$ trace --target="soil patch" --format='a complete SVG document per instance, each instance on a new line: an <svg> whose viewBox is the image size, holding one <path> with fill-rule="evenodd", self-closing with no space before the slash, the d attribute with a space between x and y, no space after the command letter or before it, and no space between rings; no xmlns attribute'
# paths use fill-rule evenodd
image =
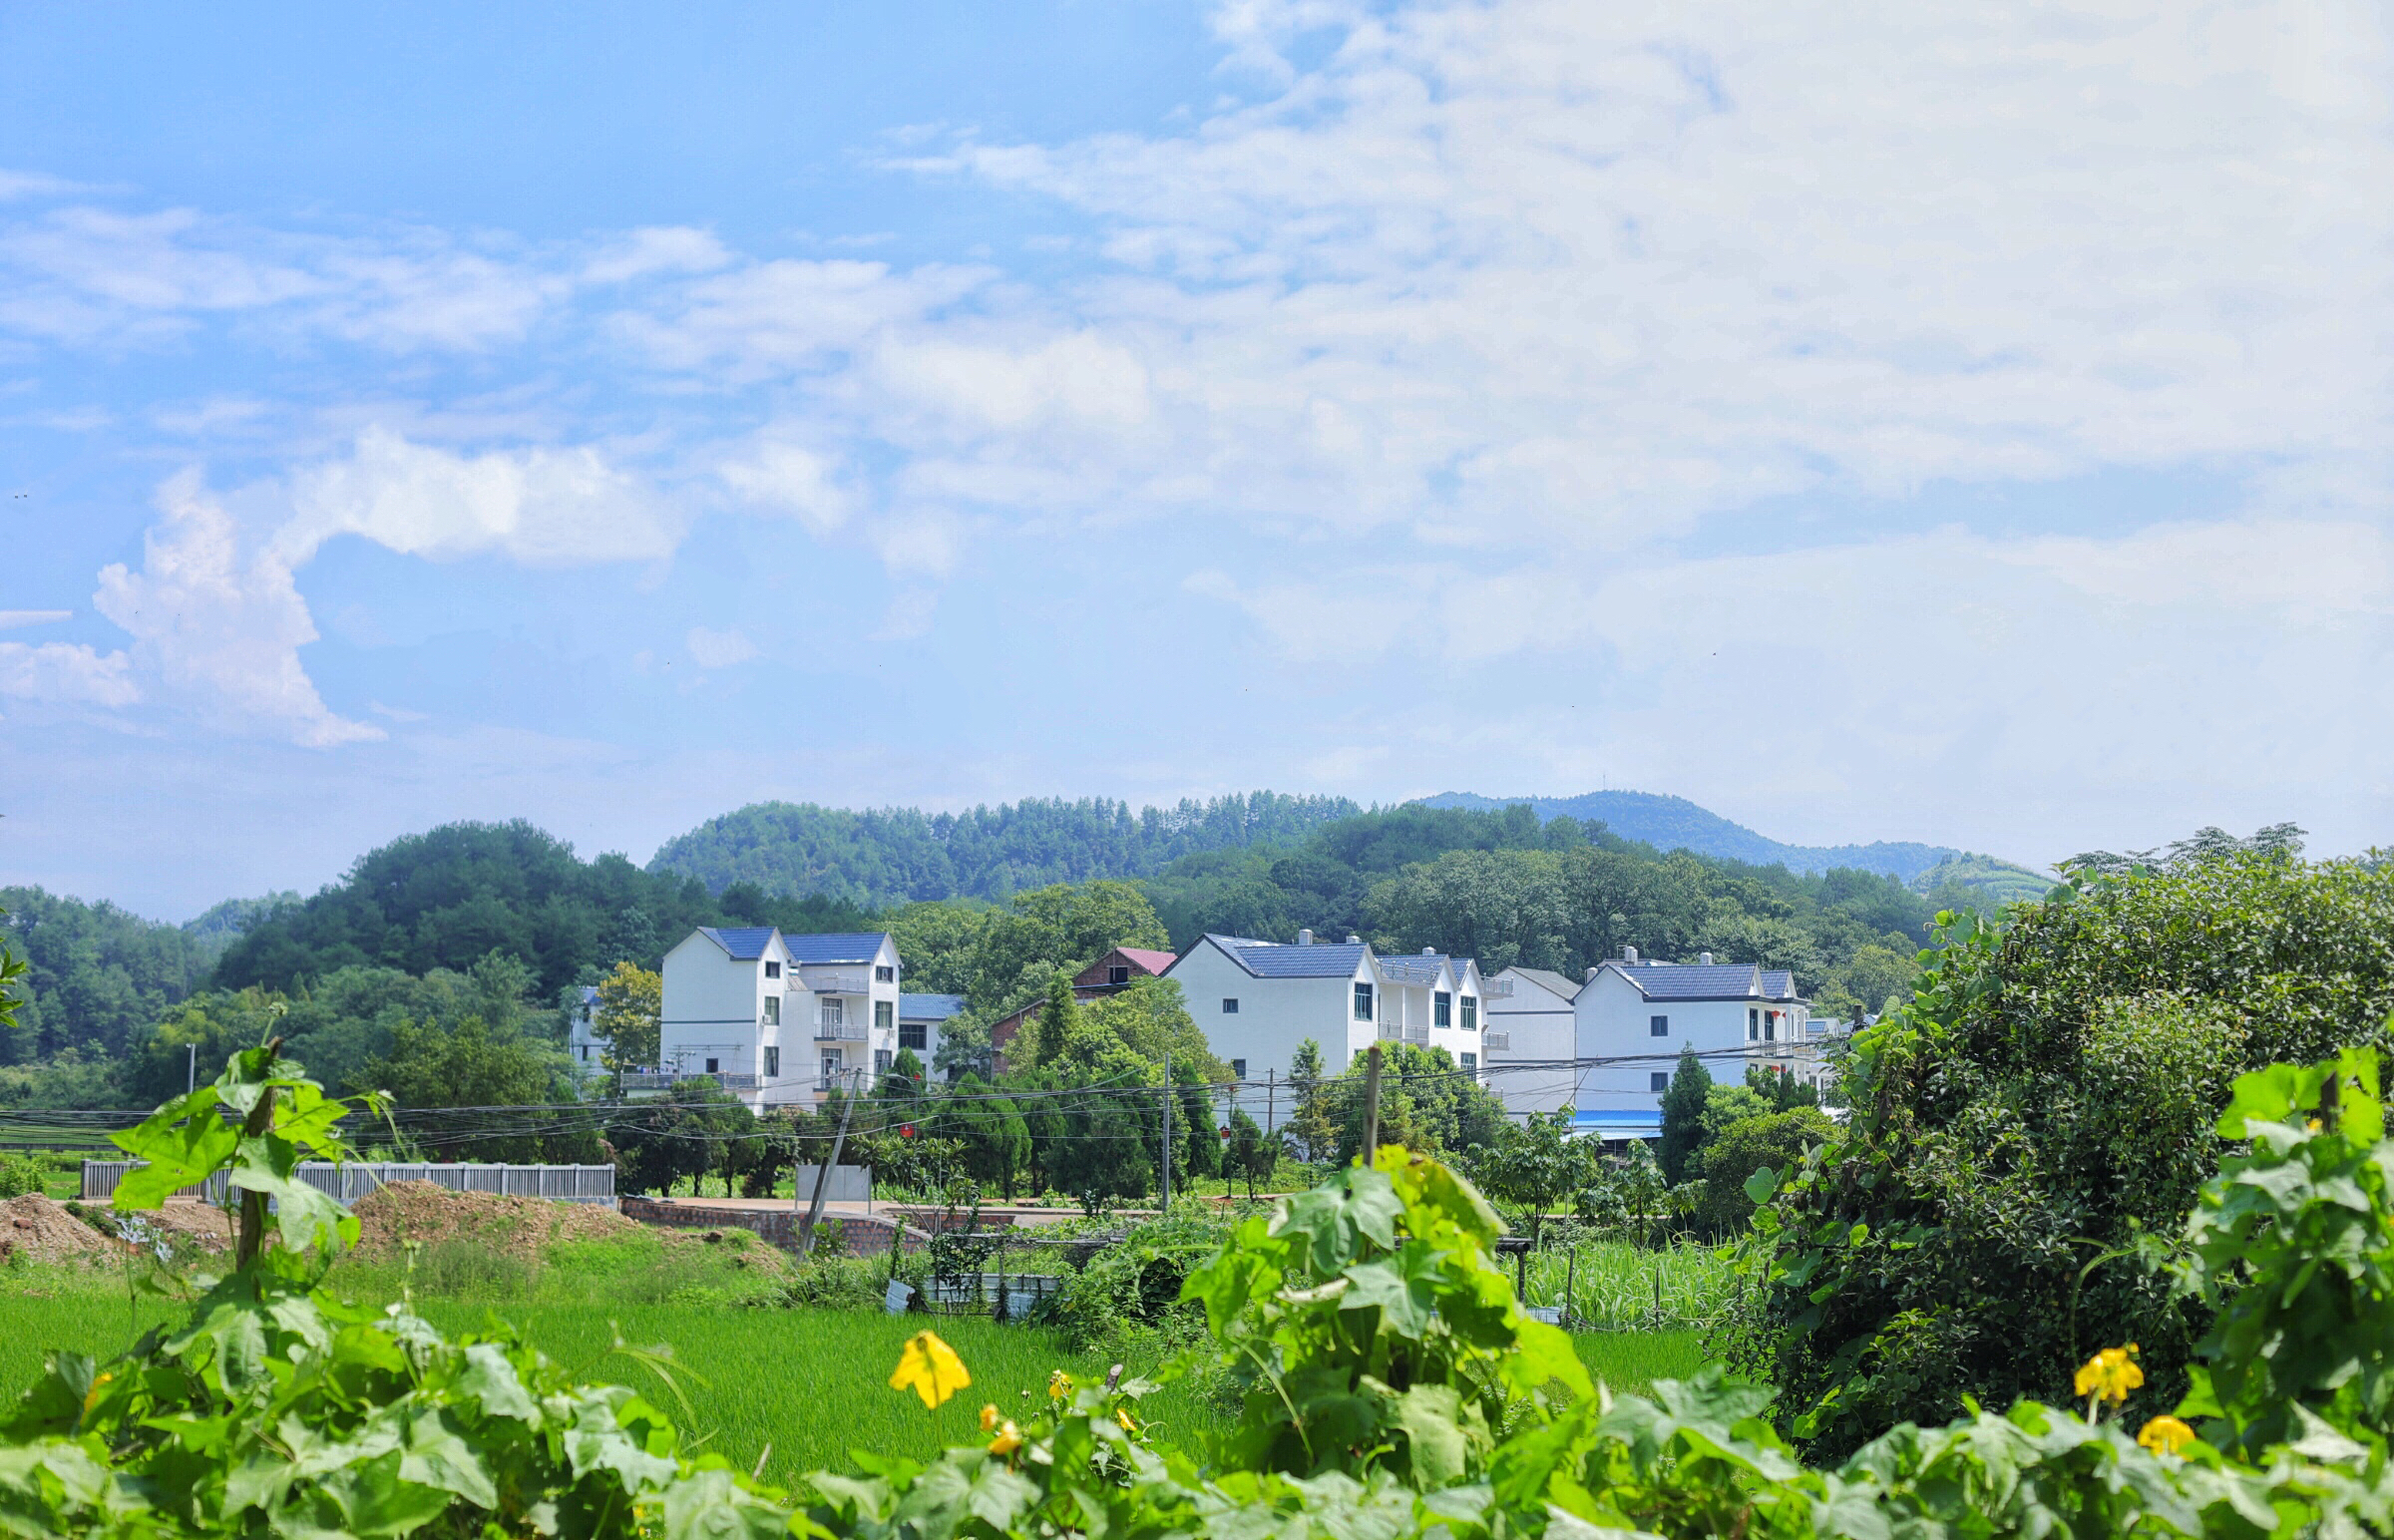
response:
<svg viewBox="0 0 2394 1540"><path fill-rule="evenodd" d="M356 1204L354 1211L361 1223L360 1252L369 1256L396 1257L411 1243L429 1246L461 1240L537 1264L546 1247L561 1242L599 1242L654 1235L670 1246L706 1244L702 1236L665 1233L641 1225L606 1206L455 1190L427 1182L411 1181L388 1184Z"/></svg>
<svg viewBox="0 0 2394 1540"><path fill-rule="evenodd" d="M105 1236L73 1217L60 1202L39 1194L27 1194L0 1203L0 1258L24 1257L36 1262L59 1263L114 1254L119 1249Z"/></svg>
<svg viewBox="0 0 2394 1540"><path fill-rule="evenodd" d="M232 1247L233 1233L231 1216L215 1205L192 1199L171 1199L157 1209L119 1218L138 1218L154 1229L168 1233L177 1240L190 1242L206 1251L226 1251Z"/></svg>

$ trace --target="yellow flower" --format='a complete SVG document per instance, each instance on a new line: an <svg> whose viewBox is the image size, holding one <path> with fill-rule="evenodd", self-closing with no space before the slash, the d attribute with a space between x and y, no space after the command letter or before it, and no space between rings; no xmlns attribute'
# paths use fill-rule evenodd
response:
<svg viewBox="0 0 2394 1540"><path fill-rule="evenodd" d="M900 1360L889 1382L893 1388L915 1390L928 1408L936 1408L972 1382L968 1369L953 1348L931 1331L917 1333L904 1345Z"/></svg>
<svg viewBox="0 0 2394 1540"><path fill-rule="evenodd" d="M1129 1411L1125 1408L1117 1410L1116 1417L1119 1426L1126 1432L1136 1432L1136 1424Z"/></svg>
<svg viewBox="0 0 2394 1540"><path fill-rule="evenodd" d="M2107 1348L2099 1352L2077 1371L2074 1382L2077 1395L2099 1396L2116 1404L2124 1401L2128 1393L2144 1383L2144 1375L2133 1357L2139 1350L2137 1345L2131 1344L2124 1348Z"/></svg>
<svg viewBox="0 0 2394 1540"><path fill-rule="evenodd" d="M1059 1368L1051 1373L1047 1386L1047 1394L1051 1400L1061 1399L1071 1391L1073 1384L1071 1376Z"/></svg>
<svg viewBox="0 0 2394 1540"><path fill-rule="evenodd" d="M1000 1419L998 1411L995 1403L986 1403L980 1414L980 1427L985 1432L995 1431Z"/></svg>
<svg viewBox="0 0 2394 1540"><path fill-rule="evenodd" d="M1023 1439L1015 1423L1010 1419L1006 1419L1000 1425L997 1435L988 1446L989 1452L999 1455L1009 1455L1021 1447Z"/></svg>
<svg viewBox="0 0 2394 1540"><path fill-rule="evenodd" d="M2164 1415L2152 1418L2138 1434L2138 1443L2158 1454L2176 1455L2187 1445L2195 1441L2196 1435L2189 1424L2174 1416Z"/></svg>

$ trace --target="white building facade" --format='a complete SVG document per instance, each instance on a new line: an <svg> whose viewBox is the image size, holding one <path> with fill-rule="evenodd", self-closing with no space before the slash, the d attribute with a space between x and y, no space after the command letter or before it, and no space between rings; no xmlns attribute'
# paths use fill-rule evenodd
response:
<svg viewBox="0 0 2394 1540"><path fill-rule="evenodd" d="M1579 1087L1576 1000L1584 982L1547 969L1512 966L1491 977L1483 1034L1485 1081L1515 1117L1572 1107Z"/></svg>
<svg viewBox="0 0 2394 1540"><path fill-rule="evenodd" d="M1308 1037L1320 1044L1325 1074L1337 1074L1378 1041L1446 1049L1457 1065L1476 1071L1481 1059L1482 1014L1487 988L1473 962L1426 951L1418 956L1381 957L1356 937L1342 944L1317 943L1303 931L1295 945L1208 934L1179 957L1163 975L1180 983L1185 1003L1216 1056L1228 1062L1241 1089L1237 1101L1260 1121L1283 1122L1292 1110L1289 1097L1272 1095L1269 1088L1287 1082L1296 1052Z"/></svg>
<svg viewBox="0 0 2394 1540"><path fill-rule="evenodd" d="M1792 973L1748 963L1719 963L1707 953L1693 965L1639 960L1633 947L1621 959L1592 969L1574 999L1575 1055L1582 1065L1573 1101L1578 1131L1600 1138L1652 1138L1660 1135L1662 1097L1680 1053L1692 1047L1716 1083L1743 1083L1748 1065L1761 1064L1816 1083L1822 1069L1816 1036L1809 1029L1808 1008L1796 992Z"/></svg>
<svg viewBox="0 0 2394 1540"><path fill-rule="evenodd" d="M857 1070L869 1077L888 1066L898 1047L901 963L894 941L885 933L785 936L772 927L698 929L664 956L659 1069L664 1079L707 1074L752 1106L816 1102L835 1082L854 1085Z"/></svg>
<svg viewBox="0 0 2394 1540"><path fill-rule="evenodd" d="M568 1054L577 1073L586 1076L604 1074L606 1067L604 1061L611 1048L611 1039L598 1033L595 1026L596 1013L598 1003L598 990L594 986L583 986L576 993L574 1002L569 1008Z"/></svg>
<svg viewBox="0 0 2394 1540"><path fill-rule="evenodd" d="M934 993L905 993L900 996L898 1048L915 1052L927 1071L933 1066L947 1023L965 1010L966 999L963 995Z"/></svg>

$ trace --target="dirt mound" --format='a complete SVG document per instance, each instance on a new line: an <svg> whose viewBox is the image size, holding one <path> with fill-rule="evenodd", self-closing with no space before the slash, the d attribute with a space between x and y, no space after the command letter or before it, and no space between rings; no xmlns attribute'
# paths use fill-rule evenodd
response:
<svg viewBox="0 0 2394 1540"><path fill-rule="evenodd" d="M388 1184L359 1202L354 1210L361 1223L360 1251L369 1255L396 1256L411 1242L428 1246L450 1241L467 1241L529 1261L538 1261L543 1248L560 1241L600 1241L655 1233L606 1206L454 1190L427 1182L411 1181Z"/></svg>
<svg viewBox="0 0 2394 1540"><path fill-rule="evenodd" d="M186 1199L171 1199L159 1209L124 1218L138 1218L153 1229L166 1232L175 1240L190 1242L207 1251L222 1251L231 1249L233 1237L232 1220L220 1207L200 1201Z"/></svg>
<svg viewBox="0 0 2394 1540"><path fill-rule="evenodd" d="M38 1194L27 1194L0 1203L0 1258L24 1257L34 1261L55 1263L111 1254L117 1250L110 1240L75 1218L59 1202Z"/></svg>

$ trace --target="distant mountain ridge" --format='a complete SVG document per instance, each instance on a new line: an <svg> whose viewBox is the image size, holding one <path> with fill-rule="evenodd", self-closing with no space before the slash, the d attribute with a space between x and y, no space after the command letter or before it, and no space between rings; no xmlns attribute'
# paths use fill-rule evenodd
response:
<svg viewBox="0 0 2394 1540"><path fill-rule="evenodd" d="M2000 870L2015 887L2041 890L2051 882L2031 869L1962 850L1913 842L1888 842L1830 847L1803 847L1773 840L1678 796L1607 790L1565 798L1537 797L1495 798L1453 791L1417 800L1428 807L1492 810L1526 802L1544 821L1566 815L1584 822L1602 820L1615 834L1668 851L1677 849L1762 866L1783 864L1795 872L1817 873L1839 868L1889 874L1912 886L1940 867L1982 874Z"/></svg>

